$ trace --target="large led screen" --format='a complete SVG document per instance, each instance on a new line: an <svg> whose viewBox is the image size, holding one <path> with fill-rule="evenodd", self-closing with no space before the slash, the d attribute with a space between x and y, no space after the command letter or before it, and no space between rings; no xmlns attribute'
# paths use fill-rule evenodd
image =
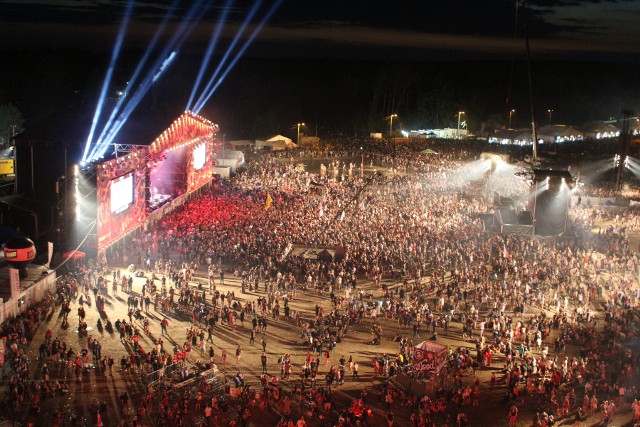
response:
<svg viewBox="0 0 640 427"><path fill-rule="evenodd" d="M206 160L206 143L204 143L199 145L194 149L193 154L193 160L194 170L198 170L202 168L205 164Z"/></svg>
<svg viewBox="0 0 640 427"><path fill-rule="evenodd" d="M111 180L111 190L110 194L111 212L117 214L125 211L134 203L134 180L133 173L130 173Z"/></svg>

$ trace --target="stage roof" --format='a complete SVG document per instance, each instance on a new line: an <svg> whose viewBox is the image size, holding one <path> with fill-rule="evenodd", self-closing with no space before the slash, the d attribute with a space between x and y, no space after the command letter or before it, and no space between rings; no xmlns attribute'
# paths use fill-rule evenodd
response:
<svg viewBox="0 0 640 427"><path fill-rule="evenodd" d="M191 112L185 112L177 118L158 136L151 142L150 146L151 152L158 152L175 147L199 138L213 137L219 130L218 125L203 117Z"/></svg>

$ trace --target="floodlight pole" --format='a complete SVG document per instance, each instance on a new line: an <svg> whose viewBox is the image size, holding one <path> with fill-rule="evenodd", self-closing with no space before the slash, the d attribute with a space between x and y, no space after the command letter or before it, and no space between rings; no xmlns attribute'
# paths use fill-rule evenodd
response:
<svg viewBox="0 0 640 427"><path fill-rule="evenodd" d="M394 117L397 117L397 114L392 114L389 116L390 120L389 133L389 138L391 139L392 136L393 120Z"/></svg>
<svg viewBox="0 0 640 427"><path fill-rule="evenodd" d="M298 145L299 147L300 143L300 128L301 126L305 126L305 123L297 123L297 138L296 142Z"/></svg>

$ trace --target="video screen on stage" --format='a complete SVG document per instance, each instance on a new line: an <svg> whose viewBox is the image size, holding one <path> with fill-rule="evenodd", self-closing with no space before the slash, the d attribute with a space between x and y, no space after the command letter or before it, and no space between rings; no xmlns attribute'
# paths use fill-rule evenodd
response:
<svg viewBox="0 0 640 427"><path fill-rule="evenodd" d="M111 201L111 212L117 214L125 211L134 203L134 177L132 172L127 174L111 180L110 203Z"/></svg>
<svg viewBox="0 0 640 427"><path fill-rule="evenodd" d="M205 165L206 159L206 143L202 143L196 147L193 152L193 164L194 170L199 170Z"/></svg>

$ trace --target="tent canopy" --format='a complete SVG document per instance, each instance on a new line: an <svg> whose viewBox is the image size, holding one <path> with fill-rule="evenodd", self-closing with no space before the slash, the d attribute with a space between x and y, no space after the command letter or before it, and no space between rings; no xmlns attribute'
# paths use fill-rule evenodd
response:
<svg viewBox="0 0 640 427"><path fill-rule="evenodd" d="M63 254L64 259L80 259L85 258L86 254L84 252L76 250L72 250L74 251L70 251Z"/></svg>
<svg viewBox="0 0 640 427"><path fill-rule="evenodd" d="M437 152L429 148L426 149L421 151L422 154L438 154Z"/></svg>

